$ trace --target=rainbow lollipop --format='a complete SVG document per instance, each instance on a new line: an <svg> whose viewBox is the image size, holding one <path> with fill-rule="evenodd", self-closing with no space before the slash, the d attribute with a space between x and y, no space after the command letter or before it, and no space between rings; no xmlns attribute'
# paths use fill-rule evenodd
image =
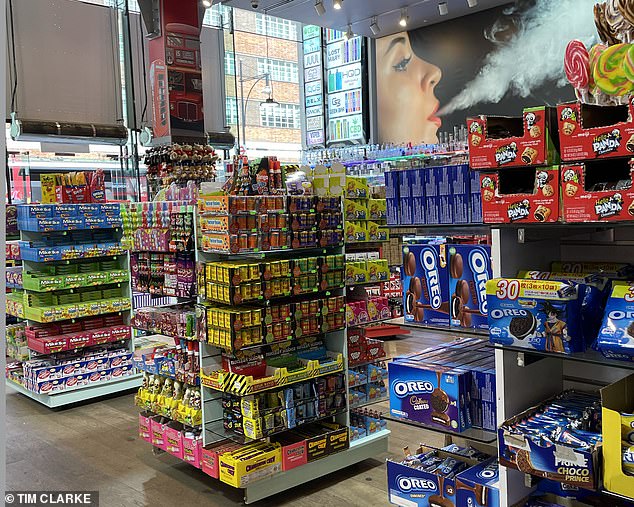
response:
<svg viewBox="0 0 634 507"><path fill-rule="evenodd" d="M623 64L623 71L625 75L630 82L631 88L634 88L634 45L630 45L623 59L622 66Z"/></svg>
<svg viewBox="0 0 634 507"><path fill-rule="evenodd" d="M594 78L595 67L597 66L598 59L600 55L607 47L604 43L600 43L595 45L590 49L589 54L589 65L590 69L589 88L590 93L595 97L596 104L599 102L599 96L601 93L597 88Z"/></svg>
<svg viewBox="0 0 634 507"><path fill-rule="evenodd" d="M564 64L564 68L567 79L570 83L581 96L584 103L587 94L590 82L590 61L589 54L583 42L577 40L573 40L568 43L565 51Z"/></svg>
<svg viewBox="0 0 634 507"><path fill-rule="evenodd" d="M626 94L630 91L630 83L625 74L623 67L623 61L630 46L627 44L615 44L604 50L599 56L596 64L593 69L593 75L595 83L600 90L609 95L616 96L622 96Z"/></svg>

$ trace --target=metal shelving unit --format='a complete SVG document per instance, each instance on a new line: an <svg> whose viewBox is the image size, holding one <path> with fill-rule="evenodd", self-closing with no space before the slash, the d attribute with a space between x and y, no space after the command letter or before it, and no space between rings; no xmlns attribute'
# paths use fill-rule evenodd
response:
<svg viewBox="0 0 634 507"><path fill-rule="evenodd" d="M50 408L54 408L136 388L141 384L141 375L132 374L119 378L101 381L53 392L49 394L40 394L30 390L19 384L7 379L6 384L9 388L34 400ZM126 269L129 264L127 252L122 254L82 257L63 260L55 260L44 262L36 262L32 260L22 260L22 265L25 273L32 271L39 272L42 266L78 264L103 261L107 259L117 263L119 269ZM20 240L25 241L32 241L36 242L49 235L68 236L70 245L73 242L69 235L76 230L66 231L39 231L33 230L20 230ZM86 286L87 289L103 287L112 288L122 288L122 298L131 300L130 281L127 282L103 282ZM107 230L112 232L112 239L108 241L121 242L121 227L105 227L98 229L75 229L79 232L90 231ZM130 322L130 309L118 312L106 312L86 317L118 314L123 315L123 323L129 326ZM54 292L67 289L42 288L38 291L26 289L24 294L40 294ZM48 356L44 354L29 349L30 359L41 359ZM43 321L23 318L27 325L41 324ZM134 352L133 341L130 337L125 340L129 351ZM85 317L59 319L53 322L69 321L74 322ZM76 350L93 347L90 345ZM69 289L72 293L78 289ZM26 299L24 305L26 317Z"/></svg>

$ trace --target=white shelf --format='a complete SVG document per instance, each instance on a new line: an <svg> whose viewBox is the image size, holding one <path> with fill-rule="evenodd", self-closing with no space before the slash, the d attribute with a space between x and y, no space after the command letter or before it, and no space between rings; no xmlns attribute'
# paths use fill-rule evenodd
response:
<svg viewBox="0 0 634 507"><path fill-rule="evenodd" d="M389 430L384 430L352 442L349 449L337 453L288 471L272 475L268 478L257 481L244 488L245 504L253 503L281 492L345 468L369 458L373 458L387 451Z"/></svg>
<svg viewBox="0 0 634 507"><path fill-rule="evenodd" d="M6 382L7 387L36 401L50 408L55 408L115 393L138 388L141 384L141 374L134 374L119 379L104 381L90 385L61 391L51 394L39 394L29 390L18 384L7 379Z"/></svg>

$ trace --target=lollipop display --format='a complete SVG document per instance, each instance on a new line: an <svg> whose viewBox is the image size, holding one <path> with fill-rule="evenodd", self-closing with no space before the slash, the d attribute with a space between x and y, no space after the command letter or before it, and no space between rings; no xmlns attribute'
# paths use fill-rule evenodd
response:
<svg viewBox="0 0 634 507"><path fill-rule="evenodd" d="M564 66L566 76L568 80L582 100L586 103L590 82L590 59L589 54L583 42L577 40L573 40L568 43L565 51Z"/></svg>
<svg viewBox="0 0 634 507"><path fill-rule="evenodd" d="M616 32L607 20L606 17L606 9L607 5L604 3L594 4L594 20L599 37L605 44L611 45L619 43Z"/></svg>
<svg viewBox="0 0 634 507"><path fill-rule="evenodd" d="M593 79L599 89L608 95L620 97L624 96L632 90L632 83L628 80L623 67L623 62L626 54L630 48L630 44L615 44L604 50L598 57L597 63L593 68Z"/></svg>

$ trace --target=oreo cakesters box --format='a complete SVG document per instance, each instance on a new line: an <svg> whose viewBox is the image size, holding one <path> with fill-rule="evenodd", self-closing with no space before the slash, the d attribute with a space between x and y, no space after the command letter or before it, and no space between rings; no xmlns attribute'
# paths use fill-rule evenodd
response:
<svg viewBox="0 0 634 507"><path fill-rule="evenodd" d="M499 344L567 354L582 351L584 347L581 314L582 297L577 286L555 281L523 279L492 279L487 284L487 293L490 342Z"/></svg>
<svg viewBox="0 0 634 507"><path fill-rule="evenodd" d="M421 244L419 245L404 245L403 250L403 263L402 278L404 315L406 322L443 326L449 326L450 321L449 312L449 276L446 244Z"/></svg>
<svg viewBox="0 0 634 507"><path fill-rule="evenodd" d="M490 245L449 245L449 282L451 327L488 329L486 285L487 281L492 277Z"/></svg>
<svg viewBox="0 0 634 507"><path fill-rule="evenodd" d="M607 302L604 317L598 337L598 346L605 356L611 358L629 360L634 360L634 282L626 282L614 281L612 292Z"/></svg>
<svg viewBox="0 0 634 507"><path fill-rule="evenodd" d="M390 414L395 417L419 422L426 425L458 431L463 431L471 427L471 420L469 412L469 399L471 387L471 373L463 369L446 367L438 365L426 364L414 358L396 359L388 364L388 374L390 389Z"/></svg>

